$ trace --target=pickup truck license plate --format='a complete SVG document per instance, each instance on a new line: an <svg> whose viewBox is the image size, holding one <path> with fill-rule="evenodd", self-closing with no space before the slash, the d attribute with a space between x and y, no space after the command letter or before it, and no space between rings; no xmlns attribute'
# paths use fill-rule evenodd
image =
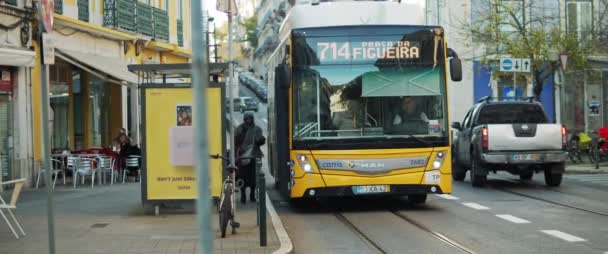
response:
<svg viewBox="0 0 608 254"><path fill-rule="evenodd" d="M535 154L516 154L514 155L513 156L513 160L516 161L526 161L537 160L539 159L539 155Z"/></svg>
<svg viewBox="0 0 608 254"><path fill-rule="evenodd" d="M354 186L352 187L354 195L355 194L366 194L383 193L391 191L388 185L370 185L368 186Z"/></svg>

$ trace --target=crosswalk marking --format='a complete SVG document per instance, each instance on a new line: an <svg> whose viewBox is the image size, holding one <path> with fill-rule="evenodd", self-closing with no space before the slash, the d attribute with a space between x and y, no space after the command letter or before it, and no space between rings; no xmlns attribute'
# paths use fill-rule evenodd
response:
<svg viewBox="0 0 608 254"><path fill-rule="evenodd" d="M579 175L565 175L565 178L570 180L574 180L576 181L592 183L602 185L608 186L608 174L583 174Z"/></svg>

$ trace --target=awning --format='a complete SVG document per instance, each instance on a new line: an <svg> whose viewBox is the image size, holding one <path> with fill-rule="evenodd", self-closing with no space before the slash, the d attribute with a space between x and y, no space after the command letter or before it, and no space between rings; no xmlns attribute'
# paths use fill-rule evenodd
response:
<svg viewBox="0 0 608 254"><path fill-rule="evenodd" d="M128 71L127 63L116 58L110 58L92 54L84 53L63 49L56 49L56 55L60 58L102 79L112 81L119 83L122 81L133 84L138 84L138 76Z"/></svg>
<svg viewBox="0 0 608 254"><path fill-rule="evenodd" d="M4 48L0 48L0 65L6 66L31 67L35 64L35 53L34 51L15 49Z"/></svg>

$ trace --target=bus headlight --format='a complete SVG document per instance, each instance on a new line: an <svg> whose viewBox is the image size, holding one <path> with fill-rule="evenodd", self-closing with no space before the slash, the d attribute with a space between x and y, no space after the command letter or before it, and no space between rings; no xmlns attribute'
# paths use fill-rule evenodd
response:
<svg viewBox="0 0 608 254"><path fill-rule="evenodd" d="M441 168L443 164L445 157L445 152L441 151L440 151L438 152L437 152L436 156L432 164L432 170L436 170Z"/></svg>
<svg viewBox="0 0 608 254"><path fill-rule="evenodd" d="M299 164L306 174L307 173L313 173L314 171L306 155L298 155L296 156Z"/></svg>
<svg viewBox="0 0 608 254"><path fill-rule="evenodd" d="M440 168L442 164L440 161L434 161L432 165L432 168L435 170Z"/></svg>

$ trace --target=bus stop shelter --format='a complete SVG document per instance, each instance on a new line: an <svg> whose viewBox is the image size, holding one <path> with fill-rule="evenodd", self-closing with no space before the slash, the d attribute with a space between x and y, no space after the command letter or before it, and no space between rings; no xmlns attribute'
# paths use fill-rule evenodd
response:
<svg viewBox="0 0 608 254"><path fill-rule="evenodd" d="M194 164L197 156L210 156L194 154L194 129L192 125L194 115L192 86L198 84L191 84L191 64L141 64L128 66L129 70L139 76L139 84L142 140L141 144L142 154L141 196L143 205L147 213L159 213L159 207L163 205L178 205L182 203L192 203L197 197L197 182ZM218 82L227 68L227 64L209 64L210 81L207 91L207 123L218 123L208 127L208 142L210 154L226 154L224 110L225 100L224 82ZM223 163L219 160L210 160L207 168L210 175L210 187L213 199L218 202L221 190Z"/></svg>

